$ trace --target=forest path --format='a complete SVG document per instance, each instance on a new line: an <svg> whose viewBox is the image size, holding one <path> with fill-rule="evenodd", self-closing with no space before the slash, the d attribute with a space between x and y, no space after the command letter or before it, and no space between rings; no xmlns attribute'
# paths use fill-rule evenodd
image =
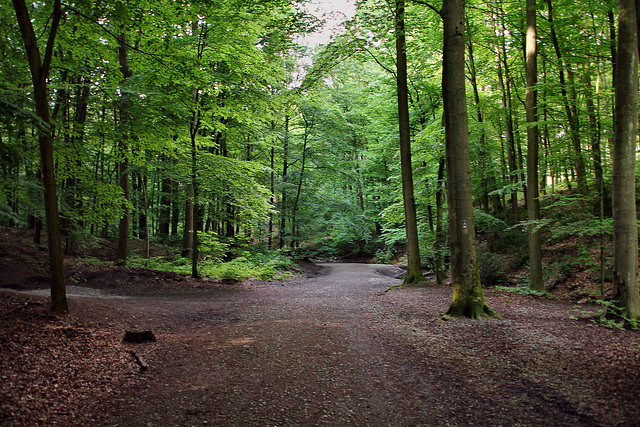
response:
<svg viewBox="0 0 640 427"><path fill-rule="evenodd" d="M567 321L572 305L550 301L536 302L535 311L530 308L532 298L516 295L488 297L489 303L512 320L454 320L443 323L438 314L446 310L451 298L451 289L446 287L404 288L384 293L390 285L399 284L394 267L358 264L324 264L324 273L314 278L300 278L280 283L255 283L240 288L201 295L171 295L99 301L127 314L132 328L153 330L159 341L134 348L151 366L138 383L112 399L100 402L81 423L97 425L204 425L255 426L318 425L398 426L417 425L605 425L614 420L631 422L639 410L627 406L626 396L616 396L620 383L607 384L607 368L593 374L593 358L589 340L603 340L611 331L573 324ZM628 383L630 396L637 396L640 386L630 377Z"/></svg>

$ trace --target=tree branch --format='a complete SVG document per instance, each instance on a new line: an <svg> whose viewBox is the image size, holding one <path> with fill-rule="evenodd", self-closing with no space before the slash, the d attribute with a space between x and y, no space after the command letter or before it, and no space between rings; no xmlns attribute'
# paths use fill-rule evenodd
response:
<svg viewBox="0 0 640 427"><path fill-rule="evenodd" d="M73 12L98 26L109 35L115 39L116 41L121 42L119 36L114 33L102 24L96 20L86 15L75 8L71 6L65 5L67 9ZM161 65L167 66L159 56L155 54L145 51L141 49L137 46L129 44L128 42L122 43L127 47L142 54L150 56L158 61Z"/></svg>
<svg viewBox="0 0 640 427"><path fill-rule="evenodd" d="M434 11L436 13L443 19L442 10L439 10L429 3L425 1L419 0L411 0L412 2L420 4L428 7Z"/></svg>
<svg viewBox="0 0 640 427"><path fill-rule="evenodd" d="M362 48L365 52L369 53L376 63L389 73L395 78L397 78L396 73L392 70L387 67L383 64L380 61L369 49L363 46Z"/></svg>
<svg viewBox="0 0 640 427"><path fill-rule="evenodd" d="M62 14L61 9L61 0L56 0L54 3L54 9L52 17L52 22L48 40L47 43L43 62L41 72L44 76L48 75L53 54L54 45L57 32L61 18Z"/></svg>

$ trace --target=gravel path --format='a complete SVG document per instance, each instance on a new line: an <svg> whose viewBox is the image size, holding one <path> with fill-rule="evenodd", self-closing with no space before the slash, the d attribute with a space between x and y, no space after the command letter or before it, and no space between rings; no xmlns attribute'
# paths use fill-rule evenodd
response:
<svg viewBox="0 0 640 427"><path fill-rule="evenodd" d="M395 267L358 264L325 264L324 273L313 279L298 279L281 283L254 283L233 289L194 295L171 295L99 301L127 315L128 328L152 329L159 341L134 348L151 366L134 385L91 408L77 425L169 425L274 426L305 425L406 426L410 425L457 426L500 425L638 425L640 414L636 400L639 392L640 351L634 343L640 340L636 332L614 331L572 319L574 306L564 303L487 291L487 300L506 320L454 320L444 323L439 316L449 305L452 291L446 287L406 288L385 292L391 285L400 284Z"/></svg>

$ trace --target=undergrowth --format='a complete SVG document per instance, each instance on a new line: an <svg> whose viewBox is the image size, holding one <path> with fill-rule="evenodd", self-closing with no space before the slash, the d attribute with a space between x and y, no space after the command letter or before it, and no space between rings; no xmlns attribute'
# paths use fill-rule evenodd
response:
<svg viewBox="0 0 640 427"><path fill-rule="evenodd" d="M294 262L277 252L255 252L245 251L239 256L229 261L214 260L206 259L199 262L198 268L201 276L225 280L241 281L253 278L261 280L278 280L293 276ZM178 257L170 261L163 257L152 257L147 259L139 257L131 257L128 262L128 266L186 274L191 274L191 259Z"/></svg>
<svg viewBox="0 0 640 427"><path fill-rule="evenodd" d="M520 285L512 287L502 286L497 286L493 289L497 289L505 291L522 295L528 295L541 297L553 299L554 297L550 292L546 291L539 291L530 289L527 285Z"/></svg>

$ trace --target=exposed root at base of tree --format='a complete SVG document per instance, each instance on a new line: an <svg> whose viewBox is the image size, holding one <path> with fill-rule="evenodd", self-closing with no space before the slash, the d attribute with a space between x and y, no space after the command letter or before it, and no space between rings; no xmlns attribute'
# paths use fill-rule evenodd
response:
<svg viewBox="0 0 640 427"><path fill-rule="evenodd" d="M464 301L456 302L454 301L450 307L442 316L443 320L448 320L451 318L459 318L463 317L473 319L482 319L486 318L503 319L500 315L490 308L485 302L479 303L472 301Z"/></svg>
<svg viewBox="0 0 640 427"><path fill-rule="evenodd" d="M407 276L401 284L391 286L385 290L385 292L404 287L413 285L422 286L433 285L433 283L429 281L421 275L412 275L411 277Z"/></svg>

